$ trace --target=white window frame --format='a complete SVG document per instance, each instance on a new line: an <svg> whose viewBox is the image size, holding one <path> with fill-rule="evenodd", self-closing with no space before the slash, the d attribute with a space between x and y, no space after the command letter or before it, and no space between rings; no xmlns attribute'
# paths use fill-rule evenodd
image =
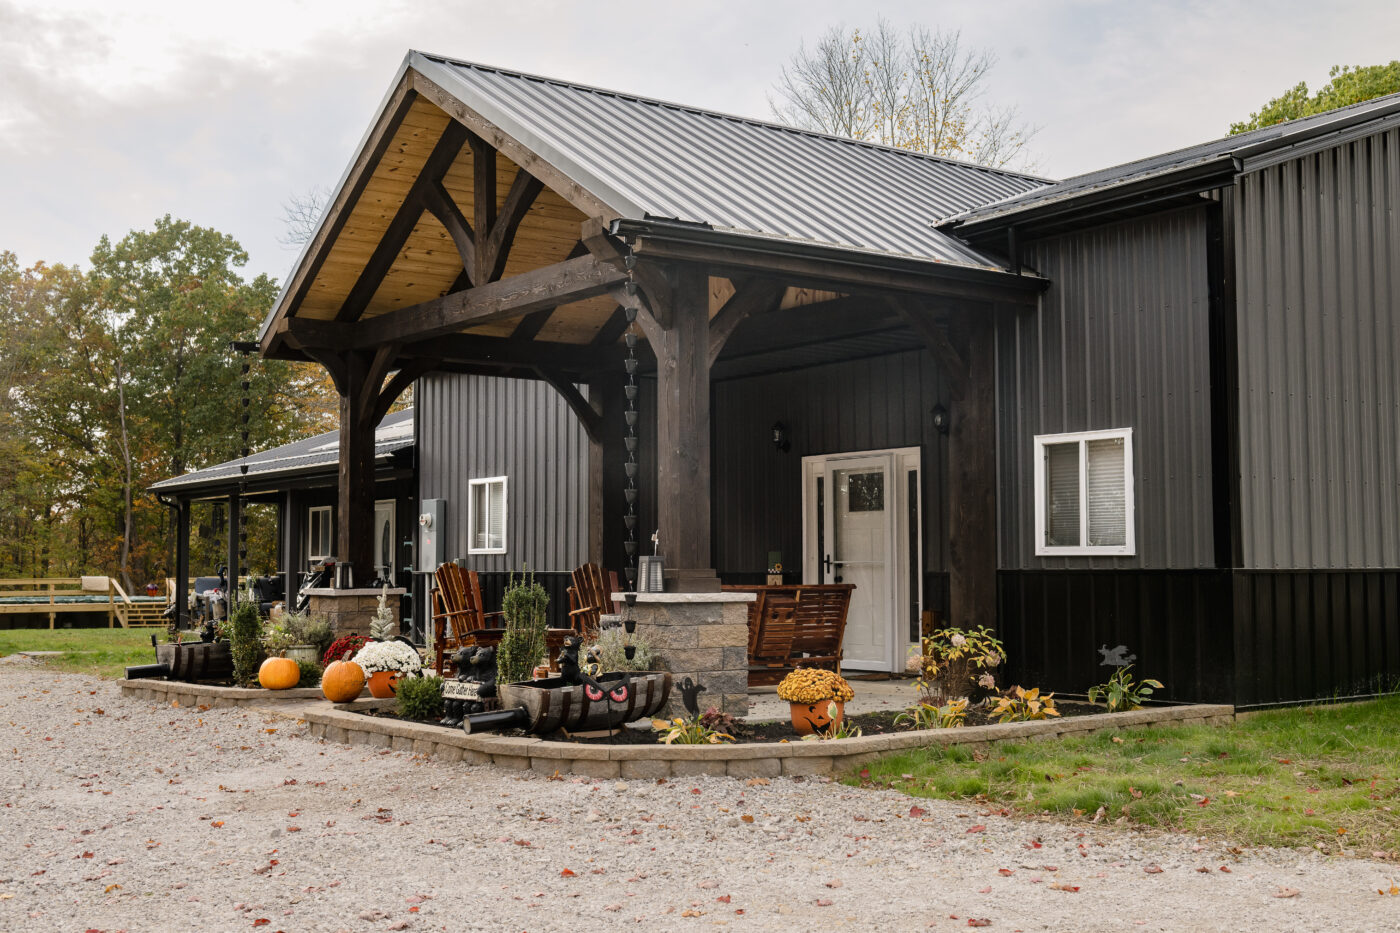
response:
<svg viewBox="0 0 1400 933"><path fill-rule="evenodd" d="M468 501L468 553L473 555L478 554L503 554L507 553L508 537L508 476L503 476L473 479L469 480ZM475 488L479 486L489 486L500 483L502 510L501 523L502 527L501 546L494 548L478 548L474 546L477 528L476 521L476 495ZM487 496L489 501L490 493L488 488Z"/></svg>
<svg viewBox="0 0 1400 933"><path fill-rule="evenodd" d="M308 564L328 559L334 556L334 506L314 506L307 509L307 560ZM318 523L317 516L322 513L328 516L325 526L327 531L327 539L323 544L331 550L324 554L312 554L313 536L313 530Z"/></svg>
<svg viewBox="0 0 1400 933"><path fill-rule="evenodd" d="M1083 432L1041 435L1034 436L1033 460L1034 466L1035 556L1135 556L1135 492L1132 428L1124 428ZM1096 546L1084 544L1073 546L1051 546L1046 544L1046 502L1045 449L1047 445L1079 443L1079 468L1080 542L1088 542L1087 442L1105 439L1122 439L1124 452L1124 471L1125 541L1124 545Z"/></svg>

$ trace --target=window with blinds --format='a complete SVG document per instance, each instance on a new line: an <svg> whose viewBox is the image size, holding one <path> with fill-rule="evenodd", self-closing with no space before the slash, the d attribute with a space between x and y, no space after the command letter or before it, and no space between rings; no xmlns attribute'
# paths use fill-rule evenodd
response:
<svg viewBox="0 0 1400 933"><path fill-rule="evenodd" d="M1135 553L1132 467L1132 429L1036 436L1035 440L1036 550L1037 555L1131 555Z"/></svg>
<svg viewBox="0 0 1400 933"><path fill-rule="evenodd" d="M331 506L309 507L307 515L307 560L312 563L328 559L333 556L332 525L333 510Z"/></svg>
<svg viewBox="0 0 1400 933"><path fill-rule="evenodd" d="M506 507L507 477L502 477L470 480L469 526L470 532L469 553L477 554L506 553Z"/></svg>

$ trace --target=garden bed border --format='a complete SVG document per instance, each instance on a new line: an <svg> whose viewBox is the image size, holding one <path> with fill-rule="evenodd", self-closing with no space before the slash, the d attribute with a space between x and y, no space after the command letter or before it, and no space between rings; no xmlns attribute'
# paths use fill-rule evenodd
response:
<svg viewBox="0 0 1400 933"><path fill-rule="evenodd" d="M252 707L289 701L325 700L320 687L290 689L273 691L262 688L239 687L152 679L122 680L118 681L123 696L154 700L179 701L182 706L207 706L213 708Z"/></svg>
<svg viewBox="0 0 1400 933"><path fill-rule="evenodd" d="M1005 741L1038 740L1148 725L1206 724L1223 725L1235 720L1232 705L1192 705L1148 708L1129 712L1094 714L1051 720L884 734L837 740L705 745L619 745L567 743L536 738L467 733L421 723L362 715L365 710L392 707L394 700L364 700L307 710L301 714L313 736L340 743L357 744L515 770L581 775L594 778L650 779L706 775L749 778L760 777L831 775L864 764L885 753L918 747L963 744L984 745Z"/></svg>

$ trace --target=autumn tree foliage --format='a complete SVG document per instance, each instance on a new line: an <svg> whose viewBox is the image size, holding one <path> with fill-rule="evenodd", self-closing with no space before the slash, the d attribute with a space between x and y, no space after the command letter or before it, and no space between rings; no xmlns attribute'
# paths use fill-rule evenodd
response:
<svg viewBox="0 0 1400 933"><path fill-rule="evenodd" d="M1028 146L1038 129L1021 119L1015 106L994 106L983 99L983 82L997 61L992 51L965 47L959 32L913 26L902 32L881 18L872 31L836 26L827 30L810 49L804 43L784 68L770 95L770 106L777 120L797 127L997 167L1031 167L1033 161Z"/></svg>
<svg viewBox="0 0 1400 933"><path fill-rule="evenodd" d="M174 516L146 490L155 481L238 456L242 448L240 361L229 351L229 341L253 339L276 294L276 284L264 275L246 281L237 271L247 263L247 253L229 236L166 215L149 230L133 231L115 243L104 236L92 253L90 269L42 264L21 269L12 253L0 253L0 325L7 337L0 349L0 578L108 573L135 587L162 578L173 565ZM257 360L250 375L249 447L257 451L324 428L333 400L325 399L320 370L307 365ZM270 552L272 530L261 531Z"/></svg>
<svg viewBox="0 0 1400 933"><path fill-rule="evenodd" d="M1229 134L1233 135L1324 112L1389 94L1400 92L1400 59L1384 65L1364 66L1334 66L1329 73L1330 81L1313 94L1309 94L1306 82L1301 82L1266 104L1257 112L1251 114L1248 120L1231 124Z"/></svg>

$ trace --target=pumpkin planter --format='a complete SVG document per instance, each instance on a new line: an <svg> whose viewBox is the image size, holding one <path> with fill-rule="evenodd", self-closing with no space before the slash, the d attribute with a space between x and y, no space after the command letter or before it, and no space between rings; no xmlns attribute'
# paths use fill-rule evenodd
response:
<svg viewBox="0 0 1400 933"><path fill-rule="evenodd" d="M358 698L365 685L365 675L359 665L351 661L332 661L324 671L321 684L323 695L332 702L341 703L350 702Z"/></svg>
<svg viewBox="0 0 1400 933"><path fill-rule="evenodd" d="M403 675L401 671L376 671L370 675L368 682L369 689L372 696L379 699L388 699L396 696L396 687L399 680Z"/></svg>
<svg viewBox="0 0 1400 933"><path fill-rule="evenodd" d="M300 670L296 662L288 658L274 657L264 660L259 669L259 682L262 687L271 690L280 690L294 688L300 680Z"/></svg>
<svg viewBox="0 0 1400 933"><path fill-rule="evenodd" d="M833 700L823 700L814 704L790 703L791 721L795 732L800 735L807 735L819 732L828 732L838 728L844 717L844 702Z"/></svg>

